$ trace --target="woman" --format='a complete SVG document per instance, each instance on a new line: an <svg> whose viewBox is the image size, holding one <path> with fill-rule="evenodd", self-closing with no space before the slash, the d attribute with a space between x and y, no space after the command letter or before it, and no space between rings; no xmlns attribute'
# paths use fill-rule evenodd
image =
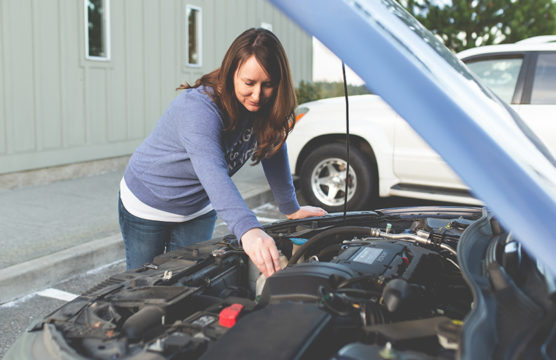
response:
<svg viewBox="0 0 556 360"><path fill-rule="evenodd" d="M179 88L185 90L172 102L151 133L132 155L120 185L119 217L126 253L127 269L137 268L150 261L159 254L212 238L217 213L227 224L257 268L267 277L280 269L279 256L274 240L263 231L253 212L248 209L230 177L250 158L256 163L261 162L279 208L290 220L327 214L323 209L308 206L300 207L297 201L288 164L285 141L294 124L294 110L296 103L288 61L284 50L276 36L272 32L262 29L249 29L237 37L228 50L219 69L203 76L193 86L183 85Z"/></svg>

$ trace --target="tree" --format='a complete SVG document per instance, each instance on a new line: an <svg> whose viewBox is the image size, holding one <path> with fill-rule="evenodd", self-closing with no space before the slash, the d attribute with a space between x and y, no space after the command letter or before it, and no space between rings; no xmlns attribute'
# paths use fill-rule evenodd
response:
<svg viewBox="0 0 556 360"><path fill-rule="evenodd" d="M299 104L306 102L312 101L317 99L321 96L317 93L317 90L315 86L314 86L310 83L303 81L301 81L298 87L295 91L296 93L296 97Z"/></svg>
<svg viewBox="0 0 556 360"><path fill-rule="evenodd" d="M556 34L556 1L552 0L529 0L525 1L521 0L520 6L514 6L511 13L508 17L508 22L507 26L510 30L506 35L504 42L514 42L531 36Z"/></svg>
<svg viewBox="0 0 556 360"><path fill-rule="evenodd" d="M427 28L442 39L447 47L457 52L472 47L501 43L509 43L537 35L546 35L556 33L556 0L453 0L448 5L438 0L397 0Z"/></svg>
<svg viewBox="0 0 556 360"><path fill-rule="evenodd" d="M301 81L295 90L298 104L324 98L344 96L344 87L343 82L327 82L323 81L311 82L307 82ZM363 85L357 85L347 84L348 95L355 95L368 94L371 92Z"/></svg>

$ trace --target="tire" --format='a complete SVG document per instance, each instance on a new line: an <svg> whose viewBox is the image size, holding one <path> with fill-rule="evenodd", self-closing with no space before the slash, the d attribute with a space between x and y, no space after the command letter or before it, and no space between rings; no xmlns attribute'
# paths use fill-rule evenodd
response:
<svg viewBox="0 0 556 360"><path fill-rule="evenodd" d="M336 212L343 211L344 207L346 157L346 148L344 144L338 143L333 143L319 146L309 154L303 162L300 173L300 181L302 193L308 204L321 207L330 212ZM348 210L361 210L368 206L375 194L376 182L375 168L368 157L355 147L350 147L350 185L348 189Z"/></svg>

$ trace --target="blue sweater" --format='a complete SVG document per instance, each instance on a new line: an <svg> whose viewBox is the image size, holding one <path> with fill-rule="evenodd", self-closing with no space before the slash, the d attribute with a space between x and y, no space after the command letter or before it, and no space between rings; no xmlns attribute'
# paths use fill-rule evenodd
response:
<svg viewBox="0 0 556 360"><path fill-rule="evenodd" d="M132 156L126 169L124 176L127 185L134 195L145 204L160 210L182 215L193 214L211 203L221 219L225 221L232 232L238 239L249 229L261 226L253 213L246 205L231 178L252 155L256 147L256 139L252 132L252 118L242 119L235 131L223 132L228 120L205 92L204 88L187 89L177 96L160 119L152 132L136 150ZM286 214L293 213L299 209L288 163L286 144L272 157L261 161L263 169L281 213Z"/></svg>

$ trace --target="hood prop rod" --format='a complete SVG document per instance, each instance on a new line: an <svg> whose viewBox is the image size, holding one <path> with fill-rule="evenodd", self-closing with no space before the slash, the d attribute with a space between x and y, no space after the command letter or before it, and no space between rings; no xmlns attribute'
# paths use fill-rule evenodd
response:
<svg viewBox="0 0 556 360"><path fill-rule="evenodd" d="M344 222L346 219L347 208L348 198L349 176L350 162L350 147L349 124L349 108L348 91L346 77L345 64L342 60L342 68L344 91L345 98L346 118L346 154L347 158L345 183L344 202L344 209L343 214Z"/></svg>

